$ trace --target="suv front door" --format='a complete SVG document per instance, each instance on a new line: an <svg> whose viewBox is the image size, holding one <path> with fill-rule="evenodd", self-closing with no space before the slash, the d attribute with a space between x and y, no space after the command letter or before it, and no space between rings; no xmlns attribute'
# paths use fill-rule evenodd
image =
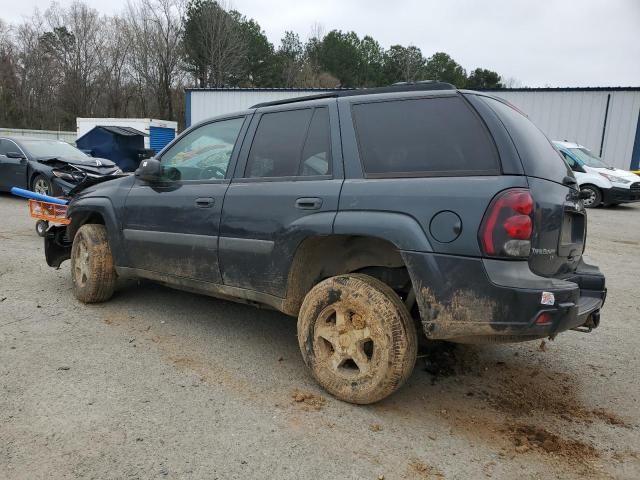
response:
<svg viewBox="0 0 640 480"><path fill-rule="evenodd" d="M245 115L211 122L197 127L178 139L162 153L159 159L163 168L163 177L161 182L151 184L137 178L126 199L123 234L130 267L175 277L179 277L221 284L217 253L218 235L222 206L237 153L238 139L244 135Z"/></svg>
<svg viewBox="0 0 640 480"><path fill-rule="evenodd" d="M27 160L22 151L15 142L7 139L0 139L0 190L9 190L14 186L22 188L27 188ZM8 157L7 154L22 154L23 158Z"/></svg>
<svg viewBox="0 0 640 480"><path fill-rule="evenodd" d="M336 100L332 99L302 108L294 104L260 109L254 116L244 142L234 177L226 195L220 232L219 257L224 284L261 292L280 297L284 296L289 266L298 246L303 239L311 235L331 234L338 204L340 189L344 178L339 137Z"/></svg>

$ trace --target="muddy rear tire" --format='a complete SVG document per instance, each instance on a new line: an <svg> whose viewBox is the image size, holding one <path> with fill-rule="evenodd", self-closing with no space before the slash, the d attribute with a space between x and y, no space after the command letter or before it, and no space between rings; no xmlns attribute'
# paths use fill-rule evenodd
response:
<svg viewBox="0 0 640 480"><path fill-rule="evenodd" d="M98 224L86 224L81 227L74 237L71 254L71 272L74 296L83 303L94 303L106 301L112 296L115 288L116 276L111 251L109 245L105 226Z"/></svg>
<svg viewBox="0 0 640 480"><path fill-rule="evenodd" d="M399 388L411 374L415 364L417 352L417 337L414 323L398 295L386 284L370 276L359 274L351 274L332 277L316 285L306 296L298 316L298 339L303 359L316 381L331 394L344 401L359 404L369 404L383 399Z"/></svg>

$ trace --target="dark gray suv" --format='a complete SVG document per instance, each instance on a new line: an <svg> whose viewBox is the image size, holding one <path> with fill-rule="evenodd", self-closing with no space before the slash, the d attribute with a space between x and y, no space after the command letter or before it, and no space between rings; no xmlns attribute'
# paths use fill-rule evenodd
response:
<svg viewBox="0 0 640 480"><path fill-rule="evenodd" d="M481 93L454 89L449 84L427 83L320 95L257 105L249 110L212 119L188 129L155 158L143 162L136 175L75 190L68 211L70 226L50 228L44 245L48 263L54 267L70 257L74 294L82 302L100 302L112 297L117 277L132 276L154 280L170 286L245 303L266 305L298 318L298 339L304 361L317 381L334 396L355 403L374 403L396 390L411 375L419 337L469 343L522 341L552 336L569 329L589 331L597 326L606 291L603 274L582 259L586 235L586 216L573 175L545 136L522 114L502 100Z"/></svg>

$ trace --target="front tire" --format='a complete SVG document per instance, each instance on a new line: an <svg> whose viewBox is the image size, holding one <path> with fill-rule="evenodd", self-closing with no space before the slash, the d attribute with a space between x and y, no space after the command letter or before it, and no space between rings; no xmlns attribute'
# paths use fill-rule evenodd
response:
<svg viewBox="0 0 640 480"><path fill-rule="evenodd" d="M580 192L588 192L588 198L583 199L583 203L586 208L594 208L600 206L602 202L602 194L599 188L592 185L584 185L580 187Z"/></svg>
<svg viewBox="0 0 640 480"><path fill-rule="evenodd" d="M370 404L383 399L399 388L409 377L414 367L417 353L417 336L414 324L406 308L398 296L389 286L370 276L359 274L334 276L316 285L305 297L298 318L298 339L303 359L316 381L331 394L344 401L359 404Z"/></svg>
<svg viewBox="0 0 640 480"><path fill-rule="evenodd" d="M112 296L115 288L116 274L105 226L98 224L86 224L81 227L74 237L71 254L71 272L74 296L83 303L94 303L106 301Z"/></svg>
<svg viewBox="0 0 640 480"><path fill-rule="evenodd" d="M55 196L55 189L53 184L49 178L42 174L37 174L33 179L31 187L31 190L42 195Z"/></svg>

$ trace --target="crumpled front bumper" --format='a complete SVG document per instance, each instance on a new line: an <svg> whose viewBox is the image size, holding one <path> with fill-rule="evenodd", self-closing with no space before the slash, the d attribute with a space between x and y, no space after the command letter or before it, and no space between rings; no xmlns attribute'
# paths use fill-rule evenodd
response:
<svg viewBox="0 0 640 480"><path fill-rule="evenodd" d="M464 343L494 343L515 342L548 337L570 329L591 330L599 325L600 311L606 297L605 277L597 267L582 262L576 272L561 278L548 278L539 276L530 271L527 261L506 261L412 252L402 252L413 283L425 335L431 339L442 339Z"/></svg>

